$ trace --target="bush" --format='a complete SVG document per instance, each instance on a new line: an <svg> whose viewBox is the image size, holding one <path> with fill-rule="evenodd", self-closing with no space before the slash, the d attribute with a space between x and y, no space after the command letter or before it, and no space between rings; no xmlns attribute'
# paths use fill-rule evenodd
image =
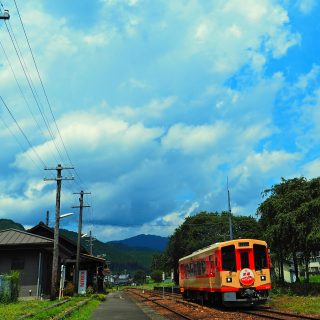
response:
<svg viewBox="0 0 320 320"><path fill-rule="evenodd" d="M15 302L18 300L20 288L19 282L20 278L20 273L16 271L13 271L9 273L2 276L0 282L1 282L0 291L0 302L3 303Z"/></svg>
<svg viewBox="0 0 320 320"><path fill-rule="evenodd" d="M306 296L310 295L312 296L316 296L320 295L320 283L312 283L299 282L295 283L287 283L283 284L275 283L273 285L272 293L275 294L285 294L289 295Z"/></svg>
<svg viewBox="0 0 320 320"><path fill-rule="evenodd" d="M88 286L86 290L86 294L89 295L90 295L94 294L94 290L92 286Z"/></svg>
<svg viewBox="0 0 320 320"><path fill-rule="evenodd" d="M92 297L97 300L101 301L101 302L106 300L106 296L103 294L93 294Z"/></svg>
<svg viewBox="0 0 320 320"><path fill-rule="evenodd" d="M64 295L69 296L73 296L75 292L75 288L73 283L68 281L68 283L67 281L64 289Z"/></svg>

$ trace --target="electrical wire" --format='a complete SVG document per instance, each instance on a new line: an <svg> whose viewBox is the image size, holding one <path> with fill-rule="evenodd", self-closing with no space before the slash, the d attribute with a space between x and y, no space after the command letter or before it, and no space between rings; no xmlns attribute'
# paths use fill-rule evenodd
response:
<svg viewBox="0 0 320 320"><path fill-rule="evenodd" d="M42 170L34 160L23 146L19 139L18 138L15 134L11 129L9 125L5 122L4 118L0 115L0 117L1 121L8 130L10 133L14 138L19 145L23 153L25 153L28 157L38 169Z"/></svg>
<svg viewBox="0 0 320 320"><path fill-rule="evenodd" d="M15 5L20 21L21 25L23 29L26 40L33 60L35 68L37 72L42 88L45 97L52 117L54 121L55 125L57 131L62 144L64 150L71 165L74 167L64 142L55 117L50 102L45 88L38 68L32 49L25 29L16 0L14 0ZM75 168L74 169L74 170L78 178L83 185L83 182L80 176Z"/></svg>
<svg viewBox="0 0 320 320"><path fill-rule="evenodd" d="M7 23L5 23L6 27L12 43L13 45L23 71L26 78L33 97L35 101L39 111L45 124L47 128L51 138L59 154L61 159L63 159L62 155L55 141L53 134L51 130L48 122L42 110L41 109L40 104L36 96L35 90L32 85L31 82L31 80L27 73L21 58L20 56L12 35L8 27Z"/></svg>
<svg viewBox="0 0 320 320"><path fill-rule="evenodd" d="M20 93L23 98L28 109L40 132L42 132L43 135L45 135L42 129L41 128L40 124L33 112L29 103L23 91L12 66L11 62L3 45L1 39L0 41L0 45L10 68L13 75L16 83L19 89ZM49 147L48 143L47 146L50 152L51 150L52 155L55 159L58 163L59 162L56 157L55 155Z"/></svg>
<svg viewBox="0 0 320 320"><path fill-rule="evenodd" d="M34 153L38 159L42 164L45 169L46 165L39 155L38 153L31 143L27 136L21 127L18 122L13 115L11 111L3 99L1 95L0 98L0 99L7 110L14 121L16 125L20 131L21 133L24 137L29 145L31 149Z"/></svg>

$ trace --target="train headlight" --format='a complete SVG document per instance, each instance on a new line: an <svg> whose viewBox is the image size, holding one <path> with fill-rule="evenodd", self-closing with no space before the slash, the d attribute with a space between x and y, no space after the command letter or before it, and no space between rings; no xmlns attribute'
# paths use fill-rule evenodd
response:
<svg viewBox="0 0 320 320"><path fill-rule="evenodd" d="M231 277L227 277L226 280L227 283L231 283L232 282L232 278Z"/></svg>
<svg viewBox="0 0 320 320"><path fill-rule="evenodd" d="M261 281L266 281L266 276L261 276L260 279L261 277Z"/></svg>

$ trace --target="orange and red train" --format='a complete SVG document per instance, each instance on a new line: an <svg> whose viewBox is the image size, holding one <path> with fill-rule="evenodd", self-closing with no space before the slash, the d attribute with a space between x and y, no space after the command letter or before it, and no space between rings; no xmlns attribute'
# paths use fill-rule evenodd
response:
<svg viewBox="0 0 320 320"><path fill-rule="evenodd" d="M263 303L267 301L271 287L270 270L270 259L266 242L261 240L249 239L237 239L214 244L199 250L179 260L179 282L180 290L185 298L211 301L216 304L222 304L227 306L240 305L253 305Z"/></svg>

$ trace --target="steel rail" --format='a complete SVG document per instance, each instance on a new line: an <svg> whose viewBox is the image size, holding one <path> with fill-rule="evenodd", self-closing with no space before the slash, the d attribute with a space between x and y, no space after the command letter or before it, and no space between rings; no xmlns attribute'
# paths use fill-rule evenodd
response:
<svg viewBox="0 0 320 320"><path fill-rule="evenodd" d="M239 310L239 312L263 318L265 318L277 320L284 320L289 318L293 318L311 320L319 320L320 318L313 317L302 315L291 313L284 312L272 310L270 310L263 308L256 308L258 309L247 311L243 310Z"/></svg>
<svg viewBox="0 0 320 320"><path fill-rule="evenodd" d="M183 319L190 320L197 320L195 319L190 317L184 314L178 312L163 304L157 301L158 299L156 300L150 299L147 297L134 291L131 291L131 290L127 292L129 292L134 294L140 297L157 305L158 305L163 308L166 309L171 312L177 315Z"/></svg>

